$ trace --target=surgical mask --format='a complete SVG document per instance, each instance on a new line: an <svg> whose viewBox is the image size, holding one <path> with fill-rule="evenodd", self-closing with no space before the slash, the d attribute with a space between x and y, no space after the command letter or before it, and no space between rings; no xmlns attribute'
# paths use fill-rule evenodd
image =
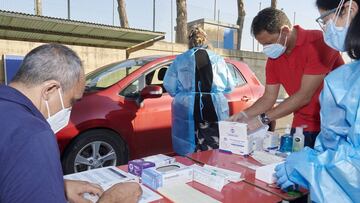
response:
<svg viewBox="0 0 360 203"><path fill-rule="evenodd" d="M46 107L48 112L48 116L47 121L51 127L51 128L55 134L56 133L58 132L67 125L70 119L71 112L71 108L65 108L64 105L62 95L60 91L60 89L58 89L58 92L59 94L62 107L62 110L61 110L50 117L50 110L49 106L48 101L45 100Z"/></svg>
<svg viewBox="0 0 360 203"><path fill-rule="evenodd" d="M331 19L327 22L325 31L323 37L324 35L324 40L327 45L332 48L339 51L344 52L345 50L345 40L347 35L348 27L349 29L350 13L350 9L349 10L345 27L337 27L336 24L342 8L345 1L343 0L342 0L339 5L336 12L335 20ZM352 0L350 0L350 8L351 6L352 4Z"/></svg>
<svg viewBox="0 0 360 203"><path fill-rule="evenodd" d="M284 46L278 43L266 45L263 48L263 53L269 57L270 58L274 59L278 58L285 52L286 48L287 37L286 37ZM280 34L278 41L280 40L281 36L281 31Z"/></svg>

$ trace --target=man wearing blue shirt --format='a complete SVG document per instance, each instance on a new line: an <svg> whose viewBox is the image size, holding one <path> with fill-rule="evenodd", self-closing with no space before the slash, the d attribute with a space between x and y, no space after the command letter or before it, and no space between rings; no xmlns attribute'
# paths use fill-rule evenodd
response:
<svg viewBox="0 0 360 203"><path fill-rule="evenodd" d="M60 160L60 154L54 133L66 126L69 120L72 106L74 102L82 97L85 82L84 71L80 59L75 52L65 46L54 44L47 44L36 48L26 55L20 69L9 86L0 86L0 127L1 131L0 142L0 202L4 203L11 202L68 202L89 202L83 198L83 193L90 193L100 196L99 202L113 202L116 198L118 202L122 199L135 203L141 194L141 190L137 184L120 184L108 191L103 193L100 187L86 182L78 181L64 181Z"/></svg>

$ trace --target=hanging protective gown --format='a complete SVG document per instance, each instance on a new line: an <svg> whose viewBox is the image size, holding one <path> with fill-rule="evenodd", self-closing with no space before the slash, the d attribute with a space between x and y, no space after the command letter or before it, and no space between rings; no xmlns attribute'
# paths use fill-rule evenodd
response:
<svg viewBox="0 0 360 203"><path fill-rule="evenodd" d="M196 92L195 75L195 69L196 65L195 56L195 52L200 49L206 50L212 65L213 77L212 87L210 92L213 103L219 121L229 118L229 111L228 102L223 93L230 93L234 87L234 82L230 72L223 58L211 51L201 47L195 47L176 57L176 58L167 71L164 80L164 86L168 93L174 98L172 104L172 142L174 151L181 155L185 155L189 153L193 153L195 149L195 134L194 111L195 95L200 93Z"/></svg>
<svg viewBox="0 0 360 203"><path fill-rule="evenodd" d="M284 165L289 179L293 182L298 184L310 190L311 200L315 202L360 202L360 100L360 62L357 61L350 64L343 65L332 72L325 78L323 91L320 97L321 109L320 113L321 117L321 131L317 138L314 150L307 148L297 153L291 154L287 159Z"/></svg>

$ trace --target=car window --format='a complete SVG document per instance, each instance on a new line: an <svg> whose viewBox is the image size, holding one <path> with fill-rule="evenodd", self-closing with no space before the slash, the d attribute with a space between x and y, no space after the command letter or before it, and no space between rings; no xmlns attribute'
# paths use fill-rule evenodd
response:
<svg viewBox="0 0 360 203"><path fill-rule="evenodd" d="M132 72L140 67L141 66L133 66L135 67L131 67L124 69L119 69L115 71L110 72L106 74L104 74L100 77L99 77L97 82L96 85L97 88L105 88L110 86L116 83L128 75Z"/></svg>
<svg viewBox="0 0 360 203"><path fill-rule="evenodd" d="M163 93L167 92L166 91L166 90L163 86L163 80L166 72L170 65L171 64L167 64L157 67L144 75L146 76L144 77L142 76L140 77L129 85L122 91L120 92L120 96L121 95L128 98L135 98L139 96L142 88L148 85L157 85L163 88ZM141 81L143 81L145 80L145 84L144 82L141 85Z"/></svg>
<svg viewBox="0 0 360 203"><path fill-rule="evenodd" d="M139 79L138 79L134 81L129 85L122 91L120 92L120 96L121 95L128 98L135 98L139 96L140 94L140 84Z"/></svg>
<svg viewBox="0 0 360 203"><path fill-rule="evenodd" d="M245 84L246 84L246 79L245 81L244 77L236 67L234 67L234 65L230 63L227 63L227 66L234 80L235 85L236 87L241 86Z"/></svg>
<svg viewBox="0 0 360 203"><path fill-rule="evenodd" d="M86 88L89 89L103 89L111 86L127 76L128 75L142 66L154 59L142 58L138 58L140 59L131 59L111 64L108 65L98 69L95 71L91 73L86 76Z"/></svg>
<svg viewBox="0 0 360 203"><path fill-rule="evenodd" d="M164 94L166 91L166 90L163 85L163 80L165 76L166 72L170 65L171 64L165 64L167 65L163 65L159 67L158 67L147 74L146 74L145 78L146 82L146 85L156 85L162 87Z"/></svg>

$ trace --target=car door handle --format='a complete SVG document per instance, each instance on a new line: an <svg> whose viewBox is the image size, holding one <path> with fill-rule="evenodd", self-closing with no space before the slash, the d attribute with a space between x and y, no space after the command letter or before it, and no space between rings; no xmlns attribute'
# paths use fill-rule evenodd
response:
<svg viewBox="0 0 360 203"><path fill-rule="evenodd" d="M241 101L247 102L252 98L246 97L248 96L243 96L241 99Z"/></svg>

